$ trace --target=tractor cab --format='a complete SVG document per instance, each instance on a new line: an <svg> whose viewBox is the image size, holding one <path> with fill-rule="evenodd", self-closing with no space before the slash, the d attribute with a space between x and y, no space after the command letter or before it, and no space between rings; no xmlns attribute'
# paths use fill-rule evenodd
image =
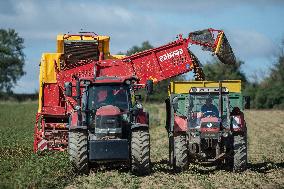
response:
<svg viewBox="0 0 284 189"><path fill-rule="evenodd" d="M206 87L196 88L195 87L190 89L189 93L188 120L188 128L192 130L198 130L202 132L211 131L219 132L223 128L228 128L229 126L228 116L229 116L228 112L230 112L229 108L228 89L223 87L224 88L204 88Z"/></svg>
<svg viewBox="0 0 284 189"><path fill-rule="evenodd" d="M96 85L89 87L88 92L88 109L92 111L96 111L102 107L107 106L113 106L118 108L121 112L128 111L131 106L131 102L129 99L131 98L129 86L121 84L117 84L119 85Z"/></svg>
<svg viewBox="0 0 284 189"><path fill-rule="evenodd" d="M130 86L124 83L114 83L112 84L97 84L89 86L87 91L88 91L86 99L86 107L87 113L86 117L87 123L90 129L91 135L95 139L109 139L122 138L127 139L132 119L132 115L130 111L132 106L131 97L131 93Z"/></svg>

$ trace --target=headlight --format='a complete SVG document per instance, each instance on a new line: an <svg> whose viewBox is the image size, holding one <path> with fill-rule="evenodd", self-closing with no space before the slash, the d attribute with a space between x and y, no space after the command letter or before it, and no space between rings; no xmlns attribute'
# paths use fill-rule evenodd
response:
<svg viewBox="0 0 284 189"><path fill-rule="evenodd" d="M224 132L226 133L223 133L223 137L228 137L228 132Z"/></svg>
<svg viewBox="0 0 284 189"><path fill-rule="evenodd" d="M128 122L130 121L129 118L128 114L122 114L122 120Z"/></svg>
<svg viewBox="0 0 284 189"><path fill-rule="evenodd" d="M143 105L139 103L135 105L137 106L136 107L139 109L143 109Z"/></svg>
<svg viewBox="0 0 284 189"><path fill-rule="evenodd" d="M129 84L130 86L131 82L130 80L126 80L125 82L128 86Z"/></svg>
<svg viewBox="0 0 284 189"><path fill-rule="evenodd" d="M78 105L77 105L73 108L78 111L79 110L82 108Z"/></svg>

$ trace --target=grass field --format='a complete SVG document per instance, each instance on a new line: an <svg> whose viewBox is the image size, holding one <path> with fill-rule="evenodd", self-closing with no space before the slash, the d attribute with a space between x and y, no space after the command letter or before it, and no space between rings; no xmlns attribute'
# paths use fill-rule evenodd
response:
<svg viewBox="0 0 284 189"><path fill-rule="evenodd" d="M144 177L138 177L131 175L127 169L120 167L106 168L102 167L96 170L92 170L90 176L77 176L73 173L68 161L68 157L66 153L50 153L40 156L32 154L33 128L37 103L33 102L19 103L2 103L0 105L0 188L80 188L284 188L284 111L257 111L251 110L245 112L248 127L249 145L249 161L248 170L242 173L234 173L222 170L218 170L214 167L197 164L191 165L188 171L178 174L174 174L171 168L167 165L168 151L167 136L164 128L165 120L164 105L156 104L147 107L151 114L151 157L153 168L151 175Z"/></svg>

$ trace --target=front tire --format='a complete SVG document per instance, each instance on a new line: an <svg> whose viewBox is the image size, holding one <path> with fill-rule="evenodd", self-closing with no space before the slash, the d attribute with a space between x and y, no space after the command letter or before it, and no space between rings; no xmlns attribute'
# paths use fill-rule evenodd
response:
<svg viewBox="0 0 284 189"><path fill-rule="evenodd" d="M233 154L234 152L232 159L231 166L232 170L236 172L243 171L246 169L247 163L247 140L246 135L236 135L234 136L233 137Z"/></svg>
<svg viewBox="0 0 284 189"><path fill-rule="evenodd" d="M172 166L173 166L174 162L174 137L172 136L167 137L169 138L169 165Z"/></svg>
<svg viewBox="0 0 284 189"><path fill-rule="evenodd" d="M76 172L80 174L88 174L89 172L88 150L88 136L86 131L82 131L72 130L69 133L69 143L68 147L69 157L72 164Z"/></svg>
<svg viewBox="0 0 284 189"><path fill-rule="evenodd" d="M187 169L188 169L188 150L186 136L185 134L180 134L182 135L175 136L174 139L174 170L177 172L183 171Z"/></svg>
<svg viewBox="0 0 284 189"><path fill-rule="evenodd" d="M150 173L150 135L148 130L139 130L135 131L132 131L131 142L131 170L133 174L138 175L146 175Z"/></svg>

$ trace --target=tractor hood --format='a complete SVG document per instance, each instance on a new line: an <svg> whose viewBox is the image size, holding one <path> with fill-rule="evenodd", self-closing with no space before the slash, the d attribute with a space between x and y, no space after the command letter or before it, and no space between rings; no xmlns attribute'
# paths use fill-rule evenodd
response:
<svg viewBox="0 0 284 189"><path fill-rule="evenodd" d="M219 118L215 117L206 117L201 119L201 124L200 122L201 126L200 131L203 132L218 132L220 129L220 122L221 120Z"/></svg>
<svg viewBox="0 0 284 189"><path fill-rule="evenodd" d="M111 105L105 105L107 106L103 106L98 109L97 108L96 115L99 116L111 116L120 115L121 113L120 109L118 107Z"/></svg>

